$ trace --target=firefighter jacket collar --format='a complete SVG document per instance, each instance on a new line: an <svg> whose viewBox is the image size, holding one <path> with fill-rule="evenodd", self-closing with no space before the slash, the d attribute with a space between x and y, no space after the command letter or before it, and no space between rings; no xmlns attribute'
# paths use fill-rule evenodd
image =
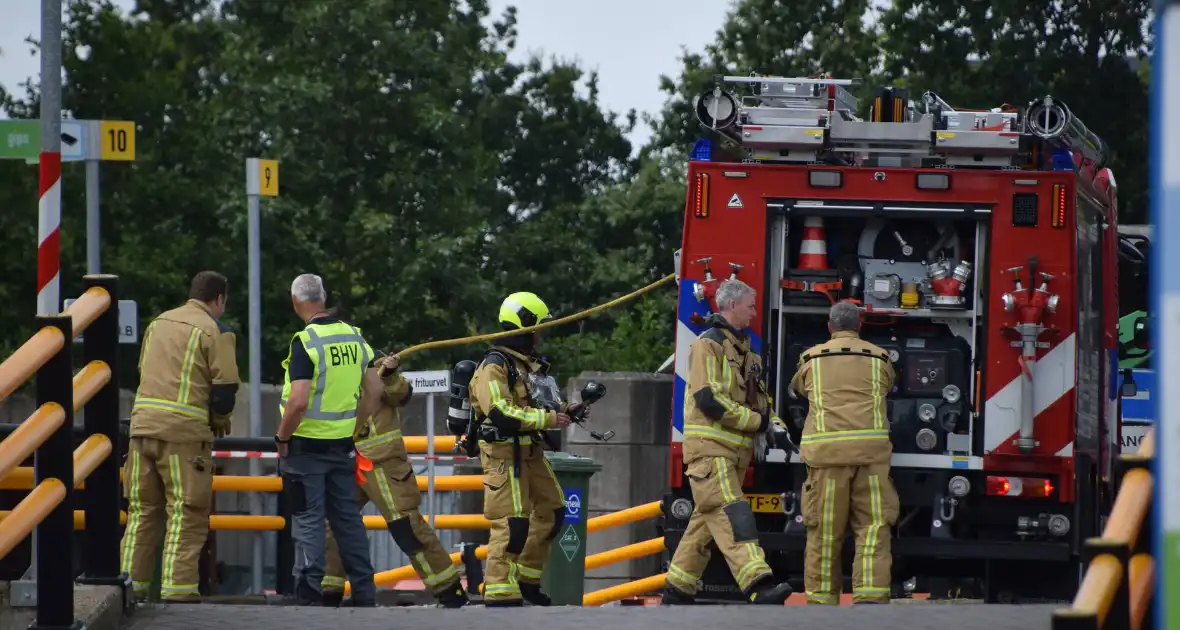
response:
<svg viewBox="0 0 1180 630"><path fill-rule="evenodd" d="M856 331L839 331L831 333L831 339L854 338L859 338L859 333Z"/></svg>
<svg viewBox="0 0 1180 630"><path fill-rule="evenodd" d="M743 354L749 351L749 342L748 335L743 331L739 331L728 322L725 318L718 314L710 315L706 320L708 324L723 331L729 337L731 341Z"/></svg>
<svg viewBox="0 0 1180 630"><path fill-rule="evenodd" d="M494 345L493 348L522 362L527 366L530 373L540 369L541 365L538 359L525 355L518 351L501 345Z"/></svg>
<svg viewBox="0 0 1180 630"><path fill-rule="evenodd" d="M216 322L218 318L214 318L207 304L201 301L194 298L191 298L186 301L186 305L193 306L199 309L205 313Z"/></svg>

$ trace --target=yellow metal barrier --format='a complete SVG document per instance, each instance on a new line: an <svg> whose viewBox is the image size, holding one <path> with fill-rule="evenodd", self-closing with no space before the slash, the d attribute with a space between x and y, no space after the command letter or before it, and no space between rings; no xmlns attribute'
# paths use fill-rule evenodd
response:
<svg viewBox="0 0 1180 630"><path fill-rule="evenodd" d="M93 583L120 584L127 580L121 575L117 550L119 536L117 519L120 497L117 466L107 465L119 434L118 381L110 366L118 359L117 278L106 275L85 276L83 294L64 313L37 315L38 331L0 365L0 402L35 375L38 409L0 443L0 478L27 469L29 473L25 488L31 490L7 516L0 530L0 559L4 557L18 544L36 530L38 539L33 552L37 563L46 566L68 560L74 555L69 506L71 488L93 474L93 487L85 499L85 510L93 520L86 528L88 542L83 551L84 574ZM47 571L38 577L38 595L35 627L69 627L76 625L73 613L74 572ZM86 407L86 430L90 435L73 453L73 412ZM87 364L77 375L72 373L74 338L88 330L82 345ZM33 470L17 467L32 455L36 456L38 482L35 488Z"/></svg>
<svg viewBox="0 0 1180 630"><path fill-rule="evenodd" d="M1154 478L1146 465L1154 456L1155 431L1151 430L1144 438L1136 454L1121 456L1123 465L1131 467L1124 475L1102 537L1086 540L1086 546L1094 554L1071 606L1054 612L1053 630L1096 629L1105 627L1108 617L1115 615L1120 619L1114 626L1139 628L1149 608L1154 584L1154 565L1149 553L1136 553L1154 494ZM1126 564L1119 557L1131 554Z"/></svg>
<svg viewBox="0 0 1180 630"><path fill-rule="evenodd" d="M215 475L213 479L213 491L218 492L282 492L283 484L281 477L269 476L256 477L245 475ZM455 475L453 476L436 476L434 488L438 491L458 491L483 490L482 477L478 475ZM34 471L32 467L16 467L0 480L0 490L27 490L32 488ZM419 475L416 479L420 490L425 491L428 487L428 477ZM84 484L76 484L75 489L84 489Z"/></svg>
<svg viewBox="0 0 1180 630"><path fill-rule="evenodd" d="M664 539L660 537L628 545L591 555L586 557L585 569L590 570L617 563L662 552L666 550Z"/></svg>
<svg viewBox="0 0 1180 630"><path fill-rule="evenodd" d="M65 484L56 479L50 479L39 484L11 511L0 512L0 517L7 522L7 526L0 529L0 558L4 557L17 544L32 532L35 527L66 497ZM95 435L89 437L74 451L74 482L78 483L92 472L112 451L112 446L106 435ZM75 527L77 528L83 511L75 511Z"/></svg>
<svg viewBox="0 0 1180 630"><path fill-rule="evenodd" d="M591 533L657 516L661 513L660 502L656 501L588 519L586 532ZM386 585L400 581L415 578L416 573L411 565L377 573L374 577L376 585ZM617 555L594 559L595 566L590 568L591 559L622 550L618 549L587 557L587 569L610 564L626 559ZM475 551L476 557L483 561L487 556L487 545L481 545ZM452 563L457 565L462 562L460 553L451 554ZM647 541L621 549L647 544L649 545L654 541ZM346 582L345 593L351 594L350 583ZM640 553L633 556L649 555L658 551L651 551L647 553Z"/></svg>
<svg viewBox="0 0 1180 630"><path fill-rule="evenodd" d="M428 438L425 436L404 436L403 439L407 453L423 453L428 452ZM451 452L455 445L457 439L453 436L436 436L434 439L434 448L436 454L447 454Z"/></svg>
<svg viewBox="0 0 1180 630"><path fill-rule="evenodd" d="M32 455L36 449L61 427L65 420L65 410L57 403L47 403L36 410L6 439L0 442L0 476L6 476L15 470L21 470L17 465ZM27 486L20 489L32 489L32 468L23 468L29 471Z"/></svg>
<svg viewBox="0 0 1180 630"><path fill-rule="evenodd" d="M102 461L112 454L113 447L106 435L96 434L89 437L75 450L74 462L74 481L75 485L79 484L95 470Z"/></svg>
<svg viewBox="0 0 1180 630"><path fill-rule="evenodd" d="M11 516L6 522L6 526L0 529L0 558L4 557L19 543L33 531L66 496L66 487L59 479L49 479L36 486L11 512Z"/></svg>
<svg viewBox="0 0 1180 630"><path fill-rule="evenodd" d="M654 591L664 589L666 573L653 576L591 592L584 595L583 606L598 606L612 601L616 601Z"/></svg>

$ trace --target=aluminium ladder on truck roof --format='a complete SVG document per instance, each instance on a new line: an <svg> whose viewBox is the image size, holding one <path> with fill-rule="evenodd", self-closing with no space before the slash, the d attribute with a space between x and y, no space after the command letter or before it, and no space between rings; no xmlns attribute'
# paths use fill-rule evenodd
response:
<svg viewBox="0 0 1180 630"><path fill-rule="evenodd" d="M857 156L858 163L897 167L924 166L944 167L1023 168L1033 145L1043 146L1050 154L1057 148L1073 154L1075 167L1084 162L1096 171L1106 163L1109 152L1104 142L1083 125L1064 104L1047 96L1030 104L1024 111L963 111L953 109L934 92L923 93L921 112L901 88L878 89L867 122L855 114L860 101L845 87L855 83L850 79L718 75L714 87L696 98L695 109L700 123L721 135L724 147L739 153L744 161L803 163L830 162L832 155L848 154ZM752 94L738 97L724 88L726 83L752 86Z"/></svg>

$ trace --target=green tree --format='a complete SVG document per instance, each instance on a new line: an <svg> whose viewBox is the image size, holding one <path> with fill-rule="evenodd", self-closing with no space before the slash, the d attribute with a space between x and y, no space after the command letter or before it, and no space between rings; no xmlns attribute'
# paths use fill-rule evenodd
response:
<svg viewBox="0 0 1180 630"><path fill-rule="evenodd" d="M895 0L882 17L886 73L911 90L911 97L928 89L938 93L949 105L970 108L994 107L1006 103L1021 107L1046 94L1069 105L1074 114L1111 146L1111 166L1118 180L1123 222L1144 222L1146 206L1147 79L1136 70L1137 61L1148 58L1151 46L1147 25L1151 14L1149 1L1104 2L1000 3L973 0L952 4L920 0Z"/></svg>
<svg viewBox="0 0 1180 630"><path fill-rule="evenodd" d="M591 76L589 100L577 95L582 73L566 64L545 65L535 59L521 66L506 61L515 38L515 14L510 10L488 30L486 2L421 4L403 0L368 0L351 4L226 2L221 11L232 26L219 72L224 78L218 107L245 119L232 143L243 152L279 158L282 164L283 195L264 214L268 253L282 268L266 272L286 279L298 270L321 270L337 303L380 344L390 350L423 341L496 330L493 317L499 302L531 266L523 235L547 220L552 207L575 202L622 171L630 148L614 118L599 111ZM288 343L291 321L281 280L267 301L268 346L277 351ZM472 352L471 347L414 357L410 365L433 364ZM547 282L562 271L549 267Z"/></svg>
<svg viewBox="0 0 1180 630"><path fill-rule="evenodd" d="M879 30L865 18L878 12L871 0L740 0L729 12L714 41L706 45L704 54L686 52L682 58L683 68L677 78L661 76L659 88L669 96L663 111L653 122L656 132L649 150L672 147L685 152L701 134L694 107L696 96L713 85L712 77L719 74L742 75L815 76L825 72L839 78L867 78L879 64ZM861 85L860 92L872 86Z"/></svg>
<svg viewBox="0 0 1180 630"><path fill-rule="evenodd" d="M552 214L581 203L631 171L624 134L634 122L602 111L596 99L595 77L565 63L507 63L515 37L515 12L511 9L489 26L487 2L414 3L407 0L368 0L352 3L271 3L195 0L141 0L127 16L104 0L74 0L65 25L66 106L76 117L135 120L138 124L137 162L103 167L104 268L123 277L125 297L139 301L142 322L183 300L188 277L202 268L220 268L232 280L228 321L243 331L246 312L244 158L258 156L281 160L281 198L263 201L263 285L264 377L276 380L295 322L286 290L295 274L311 270L325 276L332 300L380 347L394 349L427 340L495 330L495 306L523 278L553 292L553 303L581 302L582 294L556 292L578 284L572 273L597 266L597 258L553 265L534 279L520 247L535 239L551 243ZM25 214L0 213L2 253L16 282L2 289L34 310L36 172L23 165L2 164L0 203L30 208ZM73 294L84 268L81 170L67 165L64 184L63 295ZM4 313L5 341L19 342L30 332L21 308ZM13 116L37 115L36 91L20 97L4 92L5 109ZM436 366L474 351L469 347L414 357L410 367ZM559 262L566 252L551 250Z"/></svg>

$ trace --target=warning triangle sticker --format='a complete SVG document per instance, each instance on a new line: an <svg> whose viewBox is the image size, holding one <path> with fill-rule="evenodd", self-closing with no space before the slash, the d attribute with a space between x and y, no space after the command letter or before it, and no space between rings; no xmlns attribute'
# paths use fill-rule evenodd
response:
<svg viewBox="0 0 1180 630"><path fill-rule="evenodd" d="M738 193L734 193L727 203L727 208L744 208L744 205Z"/></svg>

